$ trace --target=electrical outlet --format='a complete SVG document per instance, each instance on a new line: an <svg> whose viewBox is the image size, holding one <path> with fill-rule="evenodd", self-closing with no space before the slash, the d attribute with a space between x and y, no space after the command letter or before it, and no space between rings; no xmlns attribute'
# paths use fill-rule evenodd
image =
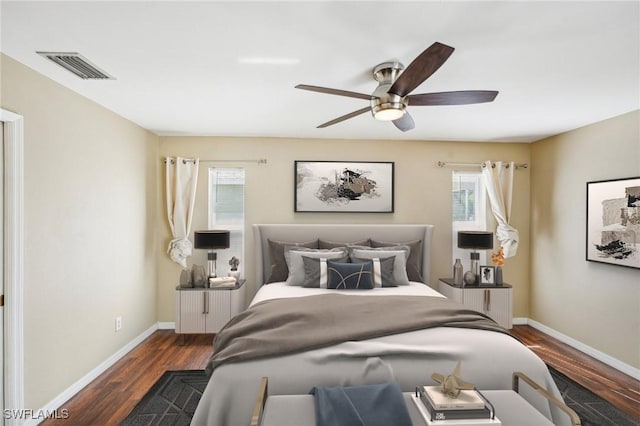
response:
<svg viewBox="0 0 640 426"><path fill-rule="evenodd" d="M122 326L122 318L121 316L117 316L115 320L115 330L116 332L121 330Z"/></svg>

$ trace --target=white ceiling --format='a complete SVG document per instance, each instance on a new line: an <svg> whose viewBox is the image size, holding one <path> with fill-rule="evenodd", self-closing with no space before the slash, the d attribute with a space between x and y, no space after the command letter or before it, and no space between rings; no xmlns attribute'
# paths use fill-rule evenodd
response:
<svg viewBox="0 0 640 426"><path fill-rule="evenodd" d="M615 1L527 1L374 1L198 2L176 1L113 2L1 1L1 52L159 135L193 135L487 141L534 141L640 108L640 1ZM407 65L435 40L457 49L443 66L412 93L464 90L499 90L499 95L493 103L463 106L408 107L417 127L403 134L390 123L376 121L367 113L321 130L315 126L368 105L364 100L293 89L299 82L371 94L377 84L370 75L373 66L394 58ZM38 55L36 51L76 51L117 79L109 81L84 81Z"/></svg>

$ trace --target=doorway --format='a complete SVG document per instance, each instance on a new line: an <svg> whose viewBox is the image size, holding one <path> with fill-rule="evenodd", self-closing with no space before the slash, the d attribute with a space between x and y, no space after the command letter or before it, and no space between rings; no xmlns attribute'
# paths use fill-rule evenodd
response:
<svg viewBox="0 0 640 426"><path fill-rule="evenodd" d="M2 377L4 383L2 387L4 410L24 410L24 348L23 325L23 285L24 281L23 224L24 213L23 142L24 137L23 116L0 108L0 121L2 125L2 176L2 224L3 244L1 257L4 305L1 309L3 314L2 335L4 346L1 352L3 360ZM22 423L16 418L5 418L3 410L2 420L6 426Z"/></svg>
<svg viewBox="0 0 640 426"><path fill-rule="evenodd" d="M5 407L4 400L4 368L5 364L4 359L4 289L5 285L4 272L4 243L0 245L0 309L0 364L3 368L0 368L0 412L4 414ZM4 232L4 123L0 120L0 187L3 188L0 198L0 233L3 242L5 241ZM4 425L4 415L0 421L0 425Z"/></svg>

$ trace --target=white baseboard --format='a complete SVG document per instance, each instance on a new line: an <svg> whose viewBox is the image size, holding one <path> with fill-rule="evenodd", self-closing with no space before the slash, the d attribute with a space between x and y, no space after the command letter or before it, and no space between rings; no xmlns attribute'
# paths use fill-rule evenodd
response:
<svg viewBox="0 0 640 426"><path fill-rule="evenodd" d="M529 322L528 318L524 317L514 317L512 320L512 324L515 325L527 325L529 324L528 320Z"/></svg>
<svg viewBox="0 0 640 426"><path fill-rule="evenodd" d="M640 370L596 349L576 340L534 320L525 318L528 321L525 323L537 329L546 334L557 339L570 346L628 375L640 381Z"/></svg>
<svg viewBox="0 0 640 426"><path fill-rule="evenodd" d="M154 332L159 329L159 323L156 323L146 330L100 364L48 403L37 412L42 413L53 413L67 401L74 396L101 374L141 343ZM43 417L39 419L30 419L23 424L29 426L34 426L45 420Z"/></svg>
<svg viewBox="0 0 640 426"><path fill-rule="evenodd" d="M158 329L163 330L171 330L175 329L175 322L158 322Z"/></svg>

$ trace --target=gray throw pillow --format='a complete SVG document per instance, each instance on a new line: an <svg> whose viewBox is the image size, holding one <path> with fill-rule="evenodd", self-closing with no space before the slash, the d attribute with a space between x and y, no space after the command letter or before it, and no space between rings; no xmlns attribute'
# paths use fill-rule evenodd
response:
<svg viewBox="0 0 640 426"><path fill-rule="evenodd" d="M302 286L305 279L305 272L304 263L302 257L305 256L316 258L336 259L348 256L348 251L344 248L337 248L329 250L323 249L312 249L301 247L295 247L287 246L284 253L289 273L286 282L287 285L298 286Z"/></svg>
<svg viewBox="0 0 640 426"><path fill-rule="evenodd" d="M371 259L376 258L383 258L393 256L395 259L393 272L395 283L398 285L409 285L409 281L406 268L406 261L409 256L410 250L408 246L395 246L390 248L380 248L354 247L350 248L350 257L355 258Z"/></svg>
<svg viewBox="0 0 640 426"><path fill-rule="evenodd" d="M410 248L410 252L406 267L409 280L420 282L424 282L421 274L422 256L422 240L418 240L401 243L385 242L375 240L371 240L371 246L375 248L391 248L395 246L407 246Z"/></svg>
<svg viewBox="0 0 640 426"><path fill-rule="evenodd" d="M303 255L302 258L304 265L304 269L305 275L303 285L303 287L312 288L320 288L321 286L320 282L321 276L321 258L314 258ZM338 262L344 263L348 262L349 258L345 254L345 256L334 260Z"/></svg>
<svg viewBox="0 0 640 426"><path fill-rule="evenodd" d="M384 258L379 258L379 263L374 263L374 283L376 287L397 287L393 273L394 269L395 257L392 256ZM366 263L372 259L366 259L353 257L350 259L352 263ZM377 265L379 265L381 282L379 286L376 277L378 276Z"/></svg>
<svg viewBox="0 0 640 426"><path fill-rule="evenodd" d="M370 240L369 238L363 240L351 242L340 242L330 241L319 239L319 249L330 249L339 247L352 246L360 246L371 247Z"/></svg>
<svg viewBox="0 0 640 426"><path fill-rule="evenodd" d="M284 250L286 246L294 246L312 248L318 248L318 241L317 239L305 242L287 242L268 239L269 248L271 263L271 269L270 274L265 284L276 282L281 282L286 281L289 273L284 254Z"/></svg>

